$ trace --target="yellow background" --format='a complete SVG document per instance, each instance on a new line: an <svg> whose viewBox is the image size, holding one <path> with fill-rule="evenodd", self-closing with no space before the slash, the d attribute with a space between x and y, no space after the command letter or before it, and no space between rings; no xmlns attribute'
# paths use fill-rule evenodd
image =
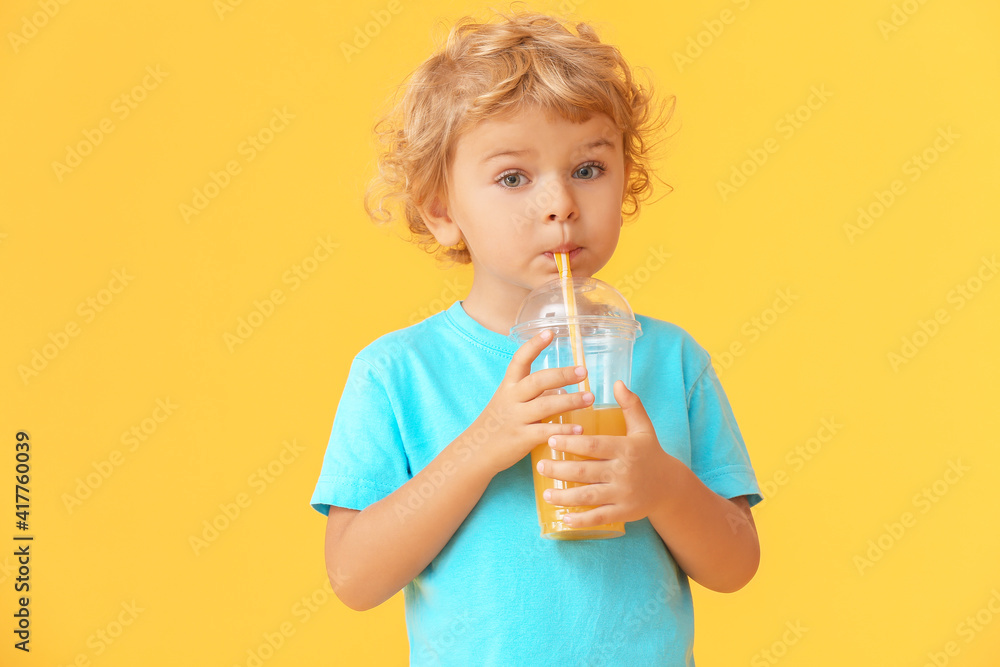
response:
<svg viewBox="0 0 1000 667"><path fill-rule="evenodd" d="M353 613L328 594L322 554L323 519L308 506L351 357L370 340L464 296L472 276L466 269L442 270L418 249L367 222L360 202L363 184L372 171L371 122L394 86L429 53L445 22L483 6L468 2L375 1L212 4L11 0L0 4L0 313L0 425L6 504L0 576L4 665L248 665L264 645L265 665L404 665L407 649L401 595L369 613ZM748 588L727 597L696 589L698 665L924 665L995 666L1000 647L1000 582L997 501L1000 278L976 282L1000 249L998 225L1000 10L990 1L802 3L794 0L636 3L563 0L678 99L675 130L658 167L675 191L645 209L600 277L614 284L631 279L634 310L678 323L713 353L768 500L755 511L764 551L760 571ZM13 650L14 438L19 429L31 436L31 653ZM281 300L240 345L225 339L276 289ZM861 235L848 235L860 208L872 208L896 180L900 193ZM238 170L196 216L180 212L232 161ZM103 124L112 127L70 173L52 167ZM753 173L724 202L717 186L735 169ZM189 541L213 521L225 528L196 552ZM342 47L367 28L374 36L348 60ZM921 347L905 364L891 362L907 337ZM780 289L798 297L791 307L769 313ZM272 140L249 160L248 135ZM764 164L740 166L766 145L772 148ZM790 137L781 120L798 112L802 120ZM934 164L914 173L912 158L926 153ZM957 285L979 290L959 308ZM660 248L671 255L660 268L651 259ZM295 266L313 271L295 283ZM121 440L133 428L144 441Z"/></svg>

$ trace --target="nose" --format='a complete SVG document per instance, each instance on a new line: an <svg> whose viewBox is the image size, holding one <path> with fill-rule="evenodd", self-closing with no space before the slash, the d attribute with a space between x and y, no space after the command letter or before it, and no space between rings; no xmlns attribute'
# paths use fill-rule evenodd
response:
<svg viewBox="0 0 1000 667"><path fill-rule="evenodd" d="M546 192L548 201L545 207L546 220L552 222L561 222L574 221L579 218L578 204L571 184L560 178L554 178L546 185Z"/></svg>

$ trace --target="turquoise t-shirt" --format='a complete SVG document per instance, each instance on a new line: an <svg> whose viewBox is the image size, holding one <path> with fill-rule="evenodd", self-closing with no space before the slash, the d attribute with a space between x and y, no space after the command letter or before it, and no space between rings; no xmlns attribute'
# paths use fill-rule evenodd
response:
<svg viewBox="0 0 1000 667"><path fill-rule="evenodd" d="M647 519L627 523L625 537L567 543L540 538L529 456L494 477L476 506L441 552L404 590L411 665L693 665L693 611L688 581ZM383 336L356 355L334 419L330 441L311 505L325 515L331 505L360 510L393 492L418 472L480 415L497 389L518 346L511 339L482 327L457 304L413 326ZM744 442L706 351L678 326L638 315L643 330L635 345L631 388L643 402L663 448L693 470L708 487L726 498L747 495L752 505L762 500ZM382 548L403 548L389 541Z"/></svg>

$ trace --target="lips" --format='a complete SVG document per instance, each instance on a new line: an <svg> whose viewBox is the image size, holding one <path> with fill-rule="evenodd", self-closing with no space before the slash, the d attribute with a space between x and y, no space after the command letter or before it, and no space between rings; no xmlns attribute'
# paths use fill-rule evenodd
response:
<svg viewBox="0 0 1000 667"><path fill-rule="evenodd" d="M582 249L581 247L570 244L564 244L543 253L547 258L554 261L554 253L568 253L569 259L572 260Z"/></svg>

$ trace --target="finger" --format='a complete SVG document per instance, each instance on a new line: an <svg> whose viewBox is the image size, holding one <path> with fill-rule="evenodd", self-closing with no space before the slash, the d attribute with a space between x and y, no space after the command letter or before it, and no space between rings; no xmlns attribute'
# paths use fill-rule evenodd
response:
<svg viewBox="0 0 1000 667"><path fill-rule="evenodd" d="M527 341L515 352L506 372L505 379L515 382L519 381L530 374L531 364L544 348L551 342L553 335L551 330L545 329Z"/></svg>
<svg viewBox="0 0 1000 667"><path fill-rule="evenodd" d="M654 427L638 396L626 387L623 381L619 380L614 384L614 394L618 403L622 408L625 421L627 434L646 433L655 435Z"/></svg>
<svg viewBox="0 0 1000 667"><path fill-rule="evenodd" d="M547 446L548 439L553 436L572 435L576 435L582 433L582 426L570 423L533 423L526 426L525 436L523 442L532 450L538 447L543 447ZM547 457L549 452L546 448L545 454Z"/></svg>
<svg viewBox="0 0 1000 667"><path fill-rule="evenodd" d="M545 369L536 371L532 373L520 383L523 387L519 387L519 400L528 401L548 391L556 390L565 387L578 384L587 376L587 370L584 366L566 367Z"/></svg>
<svg viewBox="0 0 1000 667"><path fill-rule="evenodd" d="M607 502L607 485L597 484L586 484L566 489L546 489L543 495L543 499L553 505L564 507L585 508L589 511L593 507L599 507Z"/></svg>
<svg viewBox="0 0 1000 667"><path fill-rule="evenodd" d="M619 453L619 440L624 436L613 436L592 434L564 436L560 435L551 436L547 442L548 446L556 451L569 453L594 459L600 459L604 460L616 458Z"/></svg>
<svg viewBox="0 0 1000 667"><path fill-rule="evenodd" d="M612 480L611 469L606 461L596 460L583 461L573 460L555 460L546 458L540 460L536 468L540 475L565 482L574 482L584 484L607 483Z"/></svg>
<svg viewBox="0 0 1000 667"><path fill-rule="evenodd" d="M564 394L553 394L541 396L532 400L526 404L527 408L526 419L533 422L544 422L556 415L574 410L586 408L594 403L594 395L589 392L573 392Z"/></svg>
<svg viewBox="0 0 1000 667"><path fill-rule="evenodd" d="M529 425L531 437L539 444L548 442L549 438L554 436L571 435L577 435L583 433L583 428L581 425L569 423L537 423Z"/></svg>
<svg viewBox="0 0 1000 667"><path fill-rule="evenodd" d="M562 517L563 522L574 528L588 528L622 521L620 510L614 504L605 504L595 508L581 512L566 513Z"/></svg>

